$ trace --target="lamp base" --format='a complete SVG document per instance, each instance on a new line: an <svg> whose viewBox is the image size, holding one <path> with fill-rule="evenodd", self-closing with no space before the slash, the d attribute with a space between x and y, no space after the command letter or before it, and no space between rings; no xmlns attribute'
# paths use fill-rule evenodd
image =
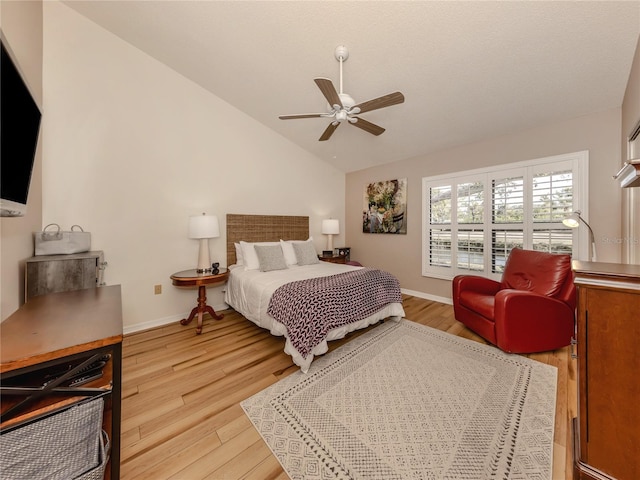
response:
<svg viewBox="0 0 640 480"><path fill-rule="evenodd" d="M333 252L333 234L327 234L328 238L327 239L327 250Z"/></svg>
<svg viewBox="0 0 640 480"><path fill-rule="evenodd" d="M206 273L211 272L212 269L210 260L208 240L207 238L201 238L200 241L199 248L198 265L196 269L196 273Z"/></svg>

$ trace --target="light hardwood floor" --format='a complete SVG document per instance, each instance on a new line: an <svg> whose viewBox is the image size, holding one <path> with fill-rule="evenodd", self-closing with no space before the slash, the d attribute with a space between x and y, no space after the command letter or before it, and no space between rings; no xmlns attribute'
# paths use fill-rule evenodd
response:
<svg viewBox="0 0 640 480"><path fill-rule="evenodd" d="M278 462L244 414L239 402L297 370L288 355L283 353L284 343L282 337L273 337L232 310L227 310L223 319L219 321L206 318L202 335L195 336L195 327L175 324L128 335L124 339L121 479L248 480L288 479ZM572 462L570 420L576 413L576 366L567 347L557 351L527 356L558 368L558 380L554 450L553 480L572 479ZM410 296L403 296L406 319L480 342L485 342L454 319L452 306L442 304ZM342 340L330 342L331 351L363 332L355 332Z"/></svg>

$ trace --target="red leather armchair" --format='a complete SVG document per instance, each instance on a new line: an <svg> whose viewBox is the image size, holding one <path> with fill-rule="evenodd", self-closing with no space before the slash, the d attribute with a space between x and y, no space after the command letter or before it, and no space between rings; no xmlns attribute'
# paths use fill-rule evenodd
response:
<svg viewBox="0 0 640 480"><path fill-rule="evenodd" d="M514 249L509 254L501 282L473 275L458 275L453 280L453 301L455 318L479 335L506 352L515 353L529 353L554 350L569 345L574 334L576 296L570 255L554 254L530 250Z"/></svg>

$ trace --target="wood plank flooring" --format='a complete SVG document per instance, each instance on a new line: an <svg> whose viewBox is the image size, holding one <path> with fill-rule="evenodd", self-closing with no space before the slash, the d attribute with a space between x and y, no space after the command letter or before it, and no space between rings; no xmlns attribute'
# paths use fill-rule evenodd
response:
<svg viewBox="0 0 640 480"><path fill-rule="evenodd" d="M127 335L123 347L123 379L121 476L122 480L141 479L157 480L166 479L265 480L288 479L280 465L244 414L239 402L299 369L283 351L285 341L280 337L274 337L232 310L227 310L223 319L218 322L206 317L202 335L195 336L195 326L171 325ZM572 479L572 462L570 420L576 413L576 366L567 347L558 351L527 356L558 368L558 388L554 445L553 480ZM403 303L407 319L463 337L486 343L454 319L452 306L442 304L410 296L403 296ZM342 340L330 342L330 351L363 332L355 332Z"/></svg>

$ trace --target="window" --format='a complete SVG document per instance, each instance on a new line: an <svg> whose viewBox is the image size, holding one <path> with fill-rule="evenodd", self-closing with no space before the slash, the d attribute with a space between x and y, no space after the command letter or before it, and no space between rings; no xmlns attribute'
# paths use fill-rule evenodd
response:
<svg viewBox="0 0 640 480"><path fill-rule="evenodd" d="M461 273L500 277L510 251L515 247L551 252L577 254L579 245L586 243L586 239L581 242L580 229L568 229L561 221L574 210L586 211L586 197L588 166L588 151L518 163L457 174L423 178L424 229L423 234L423 275L449 279Z"/></svg>

